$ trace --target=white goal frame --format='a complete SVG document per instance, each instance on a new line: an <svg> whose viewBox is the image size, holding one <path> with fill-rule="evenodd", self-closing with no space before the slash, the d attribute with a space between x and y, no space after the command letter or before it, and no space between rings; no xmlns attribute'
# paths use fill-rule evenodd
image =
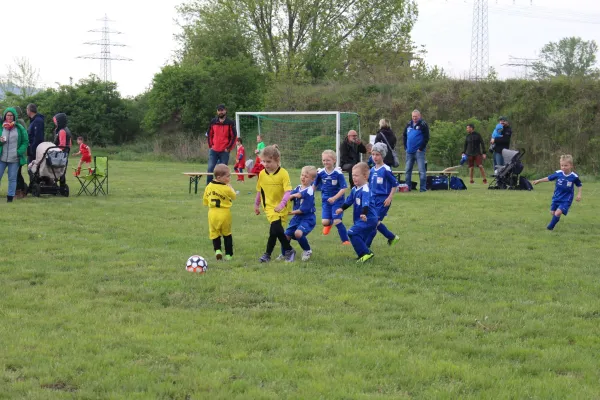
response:
<svg viewBox="0 0 600 400"><path fill-rule="evenodd" d="M299 112L295 111L291 112L236 112L235 116L236 128L238 137L241 136L240 127L240 119L239 117L244 115L255 116L266 115L264 116L273 115L335 115L336 119L336 156L337 154L336 166L340 167L340 150L341 138L340 134L341 124L341 114L359 114L336 111L303 111ZM260 118L258 118L258 131L261 135ZM360 117L359 120L359 131L360 129Z"/></svg>

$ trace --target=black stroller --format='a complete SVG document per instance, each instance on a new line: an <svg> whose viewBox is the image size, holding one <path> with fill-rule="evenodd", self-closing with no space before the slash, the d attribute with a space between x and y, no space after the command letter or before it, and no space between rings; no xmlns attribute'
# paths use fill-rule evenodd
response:
<svg viewBox="0 0 600 400"><path fill-rule="evenodd" d="M29 191L33 196L38 197L43 194L51 194L55 195L60 194L65 197L69 197L69 188L66 182L65 175L67 170L70 147L61 148L50 142L44 142L39 144L36 150L36 159L28 165L28 170L30 178Z"/></svg>
<svg viewBox="0 0 600 400"><path fill-rule="evenodd" d="M524 168L521 160L525 152L523 149L519 150L502 149L502 153L505 163L503 166L498 167L493 180L487 189L519 190L531 190L534 188L529 181L524 177L520 175Z"/></svg>

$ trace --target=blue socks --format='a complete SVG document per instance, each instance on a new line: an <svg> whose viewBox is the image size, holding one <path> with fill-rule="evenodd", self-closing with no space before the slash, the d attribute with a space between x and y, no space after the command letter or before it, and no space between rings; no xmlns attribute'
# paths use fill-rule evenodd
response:
<svg viewBox="0 0 600 400"><path fill-rule="evenodd" d="M344 242L349 241L349 239L346 228L342 222L338 223L340 224L334 225L337 227L339 235L343 243Z"/></svg>
<svg viewBox="0 0 600 400"><path fill-rule="evenodd" d="M306 237L306 236L303 235L301 238L295 240L299 241L298 242L301 248L305 251L311 250L310 246Z"/></svg>
<svg viewBox="0 0 600 400"><path fill-rule="evenodd" d="M386 237L386 239L390 240L395 238L395 234L390 231L383 223L379 223L377 230L378 231Z"/></svg>
<svg viewBox="0 0 600 400"><path fill-rule="evenodd" d="M560 220L560 216L556 216L554 215L550 223L547 227L548 230L553 230L556 225L559 221Z"/></svg>

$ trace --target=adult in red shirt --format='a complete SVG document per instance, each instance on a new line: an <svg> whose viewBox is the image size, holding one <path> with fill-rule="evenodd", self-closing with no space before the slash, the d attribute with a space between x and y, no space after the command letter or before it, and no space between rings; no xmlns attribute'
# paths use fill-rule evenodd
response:
<svg viewBox="0 0 600 400"><path fill-rule="evenodd" d="M229 154L235 145L237 136L235 124L233 120L227 118L227 110L224 104L217 105L217 116L211 120L207 133L209 149L208 172L212 173L217 164L223 164L227 165L229 160ZM212 181L212 175L207 175L207 184Z"/></svg>

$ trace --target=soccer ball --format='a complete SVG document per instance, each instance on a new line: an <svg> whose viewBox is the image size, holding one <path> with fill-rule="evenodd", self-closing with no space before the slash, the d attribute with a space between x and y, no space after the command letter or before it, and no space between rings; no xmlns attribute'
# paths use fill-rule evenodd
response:
<svg viewBox="0 0 600 400"><path fill-rule="evenodd" d="M189 257L186 263L186 270L189 272L198 273L202 274L206 272L207 268L207 264L206 260L202 257L197 255L192 255L194 256Z"/></svg>

